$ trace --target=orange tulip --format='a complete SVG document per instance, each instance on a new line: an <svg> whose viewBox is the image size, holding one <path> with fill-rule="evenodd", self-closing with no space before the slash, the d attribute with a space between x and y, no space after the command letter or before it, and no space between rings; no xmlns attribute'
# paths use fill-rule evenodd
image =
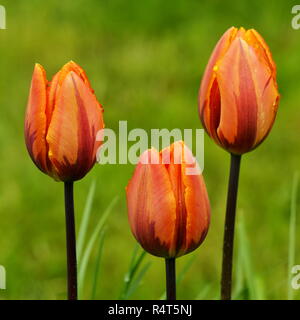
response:
<svg viewBox="0 0 300 320"><path fill-rule="evenodd" d="M143 153L133 175L126 189L129 221L133 234L137 240L145 250L154 255L167 258L174 258L188 253L196 249L202 242L207 234L210 218L210 207L207 193L204 181L201 174L191 175L187 174L187 169L197 166L197 163L192 155L190 150L185 146L183 142L177 142L159 152L153 148L148 150Z"/></svg>
<svg viewBox="0 0 300 320"><path fill-rule="evenodd" d="M33 74L29 98L25 119L25 140L28 151L32 159L39 169L50 176L59 181L73 181L78 180L85 176L95 163L97 150L101 143L96 141L96 135L98 131L104 127L103 116L103 110L96 98L85 73L81 67L75 63L71 61L64 66L53 78L51 82L47 82L45 69L40 65L36 63Z"/></svg>
<svg viewBox="0 0 300 320"><path fill-rule="evenodd" d="M226 31L217 44L210 58L203 77L199 94L199 112L202 123L207 132L214 141L226 150L235 154L243 154L255 148L265 139L272 127L278 107L279 97L276 80L276 67L268 47L262 37L253 29L247 30L243 28L238 29L233 27Z"/></svg>

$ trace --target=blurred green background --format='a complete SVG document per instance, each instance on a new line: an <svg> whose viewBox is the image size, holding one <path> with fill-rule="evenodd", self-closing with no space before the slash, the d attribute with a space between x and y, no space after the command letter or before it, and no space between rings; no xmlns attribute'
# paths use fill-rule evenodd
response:
<svg viewBox="0 0 300 320"><path fill-rule="evenodd" d="M0 30L0 111L0 152L1 158L0 193L0 265L5 266L7 273L7 290L0 290L0 299L66 299L65 235L63 193L63 184L53 181L34 166L25 149L23 134L24 115L34 63L39 62L46 68L49 79L71 58L85 69L99 100L104 105L106 127L118 130L119 120L128 120L128 128L145 128L149 133L151 128L201 128L197 110L197 94L202 74L214 45L225 30L233 25L256 29L262 34L270 47L278 69L278 80L281 99L277 119L269 137L258 149L244 156L242 162L238 206L238 230L235 249L235 298L287 299L288 284L289 225L293 177L300 167L300 135L299 131L300 107L300 30L293 30L291 25L293 1L189 1L183 0L165 1L77 0L19 1L3 0L0 4L5 6L7 13L7 30ZM135 244L128 225L125 195L125 187L134 169L134 165L97 165L83 180L75 184L77 227L79 224L92 180L97 180L94 203L92 207L90 233L116 195L118 200L106 223L106 234L96 297L100 299L119 298ZM178 299L218 299L225 204L229 164L229 156L205 135L205 177L212 207L211 228L205 241L197 251L178 260L178 274L189 262L192 256L194 260L178 287ZM158 299L164 293L164 260L147 255L143 263L151 263L140 284L129 298L135 299ZM89 261L82 298L89 299L97 251L96 245ZM294 263L300 264L299 250ZM294 298L300 299L299 290L294 292ZM300 247L299 234L295 248ZM299 230L300 215L295 229Z"/></svg>

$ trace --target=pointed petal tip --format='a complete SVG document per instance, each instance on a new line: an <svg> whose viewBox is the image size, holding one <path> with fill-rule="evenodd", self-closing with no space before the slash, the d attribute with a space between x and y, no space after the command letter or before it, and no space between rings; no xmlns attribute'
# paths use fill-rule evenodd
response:
<svg viewBox="0 0 300 320"><path fill-rule="evenodd" d="M34 68L43 69L44 69L42 65L39 63L35 63Z"/></svg>
<svg viewBox="0 0 300 320"><path fill-rule="evenodd" d="M35 63L33 71L33 76L37 74L42 74L43 78L46 79L46 71L42 65L38 63Z"/></svg>
<svg viewBox="0 0 300 320"><path fill-rule="evenodd" d="M74 66L79 67L80 67L77 63L72 60L69 61L63 65L62 69L65 68L69 68Z"/></svg>

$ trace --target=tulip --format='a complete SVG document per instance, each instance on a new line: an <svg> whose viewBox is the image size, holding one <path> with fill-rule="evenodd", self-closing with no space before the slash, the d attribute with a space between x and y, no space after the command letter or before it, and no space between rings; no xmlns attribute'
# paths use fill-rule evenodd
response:
<svg viewBox="0 0 300 320"><path fill-rule="evenodd" d="M66 228L67 250L68 287L68 299L77 300L77 270L73 188L73 182L84 177L93 166L96 160L96 152L102 142L96 140L97 132L104 128L103 115L103 108L97 100L85 73L79 65L71 61L64 66L53 78L49 83L46 78L46 73L41 65L36 64L33 73L28 103L25 118L25 140L28 151L32 160L40 170L56 180L64 182L65 200Z"/></svg>
<svg viewBox="0 0 300 320"><path fill-rule="evenodd" d="M232 269L235 216L241 155L254 149L266 138L272 127L276 116L279 100L279 95L276 80L276 67L269 49L262 37L254 29L246 30L242 28L238 29L233 27L226 31L217 44L211 56L204 73L199 93L199 112L202 123L206 131L215 142L231 154L231 162L227 201L224 235L221 292L221 297L225 300L231 299Z"/></svg>
<svg viewBox="0 0 300 320"><path fill-rule="evenodd" d="M96 98L85 73L81 67L75 63L71 61L64 66L53 78L49 83L46 78L46 73L41 65L36 64L34 69L25 120L25 140L28 151L33 161L39 169L53 178L58 181L75 181L84 177L94 165L96 158L96 152L102 142L96 141L96 135L98 131L104 127L103 116L103 109Z"/></svg>
<svg viewBox="0 0 300 320"><path fill-rule="evenodd" d="M275 119L279 101L279 95L276 80L276 67L269 49L262 37L254 29L246 30L242 28L238 29L233 27L226 31L217 44L211 56L204 73L199 94L199 112L202 123L209 136L219 145L229 152L240 155L254 149L264 140L270 131Z"/></svg>
<svg viewBox="0 0 300 320"><path fill-rule="evenodd" d="M140 160L126 189L129 222L134 236L144 249L153 255L166 258L167 267L174 262L174 272L176 258L195 250L203 241L207 233L210 220L210 206L204 181L199 169L197 174L191 175L187 173L189 168L194 168L198 165L191 152L181 141L175 143L159 152L153 148L145 151L141 156Z"/></svg>

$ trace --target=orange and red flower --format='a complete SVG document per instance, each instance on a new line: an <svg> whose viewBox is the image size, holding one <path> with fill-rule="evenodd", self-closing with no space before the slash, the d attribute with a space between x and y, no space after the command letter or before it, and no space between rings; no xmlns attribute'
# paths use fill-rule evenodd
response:
<svg viewBox="0 0 300 320"><path fill-rule="evenodd" d="M133 234L137 240L145 250L154 255L167 258L178 257L194 250L201 244L207 233L210 220L210 206L204 180L199 170L196 174L188 174L188 170L197 167L198 165L191 152L182 142L176 142L169 147L164 149L160 152L152 148L143 153L132 177L126 189L129 221Z"/></svg>
<svg viewBox="0 0 300 320"><path fill-rule="evenodd" d="M96 98L85 73L81 67L75 63L71 61L64 66L53 78L51 82L47 82L45 69L40 65L36 63L33 74L29 98L25 119L25 140L28 151L32 159L39 169L50 176L59 181L73 181L81 179L94 165L96 158L96 151L102 142L96 141L96 135L98 131L104 127L103 116L103 109Z"/></svg>
<svg viewBox="0 0 300 320"><path fill-rule="evenodd" d="M277 112L279 97L276 80L276 67L269 49L262 37L254 29L246 30L242 28L238 29L233 27L226 31L217 44L210 58L203 77L199 94L199 111L201 120L207 132L214 141L229 152L236 154L242 154L253 149L263 141L271 129Z"/></svg>

